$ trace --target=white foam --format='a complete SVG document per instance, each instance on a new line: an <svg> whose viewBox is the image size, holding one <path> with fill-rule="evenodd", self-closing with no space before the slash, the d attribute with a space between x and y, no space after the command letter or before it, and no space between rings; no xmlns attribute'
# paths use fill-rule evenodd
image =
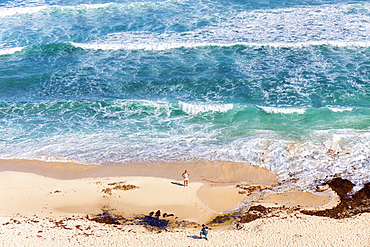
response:
<svg viewBox="0 0 370 247"><path fill-rule="evenodd" d="M190 43L183 42L179 42L175 43L169 42L158 43L154 42L149 43L145 42L139 43L113 43L115 42L107 43L77 43L71 42L73 46L85 49L98 50L149 50L160 51L172 49L183 48L192 48L208 46L218 46L222 44L210 43L202 42L203 43L188 42ZM233 46L231 43L227 46Z"/></svg>
<svg viewBox="0 0 370 247"><path fill-rule="evenodd" d="M161 34L149 32L133 32L111 33L91 43L72 43L72 45L86 49L99 50L152 50L156 51L183 48L193 48L213 46L220 47L245 46L255 48L267 47L276 48L299 48L316 46L347 47L370 47L370 42L366 38L370 29L370 17L362 13L352 13L347 10L357 6L352 5L342 5L329 5L269 10L258 10L237 12L225 16L221 13L215 15L211 14L202 18L210 18L214 19L211 24L192 31L179 33L173 32L168 32ZM360 6L370 12L370 5L365 3Z"/></svg>
<svg viewBox="0 0 370 247"><path fill-rule="evenodd" d="M165 101L160 101L142 100L125 100L120 99L112 101L114 102L113 106L118 106L129 105L134 103L138 103L139 105L155 107L155 108L159 108L166 107L166 108L170 106L170 103L169 103Z"/></svg>
<svg viewBox="0 0 370 247"><path fill-rule="evenodd" d="M349 10L358 8L358 4L339 4L268 10L257 10L237 12L225 16L221 13L217 14L210 14L204 18L213 18L214 20L211 24L197 30L180 33L167 33L160 35L156 33L141 33L141 34L125 32L114 37L110 34L93 43L71 43L75 46L86 49L105 50L166 50L184 47L189 48L209 46L226 47L240 45L252 47L297 48L326 45L336 47L370 47L370 42L367 38L370 27L370 17L366 14L370 9L370 4L362 3L360 7L368 11L351 13ZM19 14L31 14L47 8L53 9L58 8L70 10L78 10L106 8L108 13L111 7L118 10L135 5L151 4L147 2L127 3L82 4L75 6L63 6L53 5L30 7L0 8L0 17ZM162 4L169 1L164 1L156 4Z"/></svg>
<svg viewBox="0 0 370 247"><path fill-rule="evenodd" d="M98 9L102 9L111 7L111 6L119 8L126 7L126 8L130 8L138 6L148 5L149 2L140 2L122 3L118 3L108 2L110 3L94 4L80 4L75 6L71 5L62 6L60 5L48 5L32 6L10 7L1 7L0 10L0 17L6 17L10 16L19 15L33 14L44 10L55 9L55 8L69 10L75 10ZM166 2L170 2L168 1L164 1L164 4Z"/></svg>
<svg viewBox="0 0 370 247"><path fill-rule="evenodd" d="M114 4L112 3L105 3L103 4L84 4L78 5L77 8L95 9L104 8L108 7L106 6L111 6ZM76 8L76 7L70 6L66 6L66 8Z"/></svg>
<svg viewBox="0 0 370 247"><path fill-rule="evenodd" d="M358 42L348 41L333 40L331 41L326 40L322 41L318 41L296 42L282 42L260 43L244 43L243 45L249 46L262 47L286 48L301 48L315 46L322 46L327 45L325 46L340 47L370 47L370 42L368 41L356 41Z"/></svg>
<svg viewBox="0 0 370 247"><path fill-rule="evenodd" d="M59 8L62 9L78 9L76 10L83 9L94 9L105 8L109 6L113 5L113 3L106 3L104 4L83 4L75 6L69 6L49 5L38 6L20 7L4 8L0 8L0 17L5 17L17 15L21 15L34 14L44 10Z"/></svg>
<svg viewBox="0 0 370 247"><path fill-rule="evenodd" d="M348 47L365 48L370 47L370 42L364 41L353 42L341 41L325 41L293 42L271 42L261 43L237 42L225 43L203 42L194 42L190 41L186 42L185 41L177 42L162 41L154 42L146 42L146 38L143 38L142 43L138 42L128 43L130 42L122 43L111 42L93 43L78 43L72 42L71 44L76 47L93 50L146 50L159 51L182 48L188 48L211 47L231 47L240 45L248 47L257 48L269 47L274 48L300 48L316 46L321 46L325 45L335 47Z"/></svg>
<svg viewBox="0 0 370 247"><path fill-rule="evenodd" d="M82 4L74 6L69 6L51 5L35 6L23 7L1 8L0 9L0 17L4 17L18 15L32 14L45 10L54 9L56 8L68 10L77 10L94 9L98 9L107 8L115 5L119 6L119 5L112 3L105 3L103 4ZM143 4L141 3L136 3L137 4ZM131 5L135 3L129 4Z"/></svg>
<svg viewBox="0 0 370 247"><path fill-rule="evenodd" d="M0 55L7 55L12 54L18 51L20 51L24 48L22 47L13 47L15 48L10 48L0 49Z"/></svg>
<svg viewBox="0 0 370 247"><path fill-rule="evenodd" d="M148 128L143 128L137 131L122 135L122 122L117 132L104 129L95 133L75 133L59 135L52 137L18 140L11 142L7 142L0 148L0 158L10 158L39 159L51 161L73 161L89 164L120 164L126 162L150 161L159 160L188 160L193 159L228 160L240 162L247 162L253 165L265 167L278 175L282 181L286 181L291 186L297 186L303 189L312 188L319 183L326 181L329 177L338 173L357 184L368 182L369 164L370 135L367 131L345 130L329 130L313 132L308 139L299 141L284 138L278 133L271 131L260 130L247 135L239 136L230 142L217 143L217 135L223 133L209 132L206 127L196 128L192 126L182 125L180 133L173 129L168 133L161 132ZM290 184L290 178L297 178L298 182ZM14 133L8 136L14 137Z"/></svg>
<svg viewBox="0 0 370 247"><path fill-rule="evenodd" d="M4 8L0 8L0 17L6 17L10 16L17 15L31 14L36 13L47 8L47 6L38 6L34 7L22 7Z"/></svg>
<svg viewBox="0 0 370 247"><path fill-rule="evenodd" d="M296 113L300 114L304 114L306 110L305 108L287 108L273 107L257 106L267 113L274 113L291 114Z"/></svg>
<svg viewBox="0 0 370 247"><path fill-rule="evenodd" d="M215 112L227 112L227 111L232 109L233 108L233 104L192 104L181 102L179 102L179 105L183 111L189 114L195 114L212 111Z"/></svg>
<svg viewBox="0 0 370 247"><path fill-rule="evenodd" d="M330 106L329 105L328 109L334 112L339 112L352 111L353 109L353 107L342 107L334 106L336 107Z"/></svg>

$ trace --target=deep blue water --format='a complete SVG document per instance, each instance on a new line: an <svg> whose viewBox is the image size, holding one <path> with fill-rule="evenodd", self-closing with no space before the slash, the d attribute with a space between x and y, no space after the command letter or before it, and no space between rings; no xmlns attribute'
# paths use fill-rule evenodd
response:
<svg viewBox="0 0 370 247"><path fill-rule="evenodd" d="M298 178L297 186L309 188L327 177L339 173L359 184L369 181L370 162L370 4L366 1L258 1L254 0L214 1L189 0L151 1L82 1L64 0L47 2L36 0L32 1L0 1L0 158L19 158L115 165L131 162L169 161L183 161L195 159L243 161L270 169L283 179Z"/></svg>

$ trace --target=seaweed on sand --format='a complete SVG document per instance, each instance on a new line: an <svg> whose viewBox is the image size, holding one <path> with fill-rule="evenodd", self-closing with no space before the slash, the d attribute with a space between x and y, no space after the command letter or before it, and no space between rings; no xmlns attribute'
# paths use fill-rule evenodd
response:
<svg viewBox="0 0 370 247"><path fill-rule="evenodd" d="M237 214L237 224L242 223L248 223L255 220L260 218L275 217L280 217L282 214L282 212L287 213L291 213L295 211L299 210L299 208L295 208L281 207L265 207L261 205L257 205L249 208Z"/></svg>
<svg viewBox="0 0 370 247"><path fill-rule="evenodd" d="M236 214L234 213L230 213L228 214L222 214L218 215L212 219L206 224L213 227L215 227L230 226L235 220L236 219L234 215Z"/></svg>
<svg viewBox="0 0 370 247"><path fill-rule="evenodd" d="M125 220L123 217L119 217L111 214L107 211L102 212L104 213L98 215L91 219L90 220L100 223L111 224L117 225L121 224L120 221Z"/></svg>
<svg viewBox="0 0 370 247"><path fill-rule="evenodd" d="M104 193L108 193L106 194L112 195L112 191L115 190L123 190L125 191L134 189L139 188L138 186L129 184L125 184L125 181L121 182L109 183L108 186L115 186L111 188L106 188L101 191Z"/></svg>
<svg viewBox="0 0 370 247"><path fill-rule="evenodd" d="M243 210L237 214L237 224L250 222L260 218L279 216L284 212L287 214L295 212L299 212L304 214L339 219L350 217L358 214L370 212L370 183L365 184L362 189L355 193L351 194L354 185L350 180L339 178L334 178L323 184L324 185L328 185L331 189L337 193L340 198L340 203L332 209L318 210L303 210L298 207L265 207L261 205L253 206L246 210Z"/></svg>

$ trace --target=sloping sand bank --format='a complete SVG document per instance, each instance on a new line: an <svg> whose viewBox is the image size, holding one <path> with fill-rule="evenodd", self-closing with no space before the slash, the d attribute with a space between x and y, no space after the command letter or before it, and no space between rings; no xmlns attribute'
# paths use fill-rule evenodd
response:
<svg viewBox="0 0 370 247"><path fill-rule="evenodd" d="M41 217L51 216L58 217L77 215L99 214L104 210L119 212L124 216L131 217L159 210L171 214L180 219L197 222L206 222L217 213L232 209L245 199L245 195L241 194L234 184L245 181L263 186L273 186L277 181L276 177L265 169L237 163L196 163L183 165L179 164L156 164L150 165L136 164L117 166L105 166L85 165L70 163L53 163L24 160L2 160L0 164L0 196L3 200L0 210L0 215L37 215ZM181 173L187 168L191 174L190 187L184 187L181 178ZM136 187L125 191L119 187L131 185Z"/></svg>

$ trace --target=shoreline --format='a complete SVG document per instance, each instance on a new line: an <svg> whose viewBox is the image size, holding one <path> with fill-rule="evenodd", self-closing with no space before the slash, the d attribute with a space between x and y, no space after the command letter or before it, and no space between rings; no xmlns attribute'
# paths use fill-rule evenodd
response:
<svg viewBox="0 0 370 247"><path fill-rule="evenodd" d="M243 182L252 184L257 183L264 186L278 183L278 179L276 175L264 168L251 165L247 163L223 161L195 161L177 162L135 163L108 165L103 165L83 164L71 162L53 162L36 160L14 159L0 159L0 171L12 171L27 172L58 179L75 179L91 177L131 176L137 176L154 177L172 179L181 179L181 173L185 170L192 171L191 178L192 181L213 183L232 184Z"/></svg>

